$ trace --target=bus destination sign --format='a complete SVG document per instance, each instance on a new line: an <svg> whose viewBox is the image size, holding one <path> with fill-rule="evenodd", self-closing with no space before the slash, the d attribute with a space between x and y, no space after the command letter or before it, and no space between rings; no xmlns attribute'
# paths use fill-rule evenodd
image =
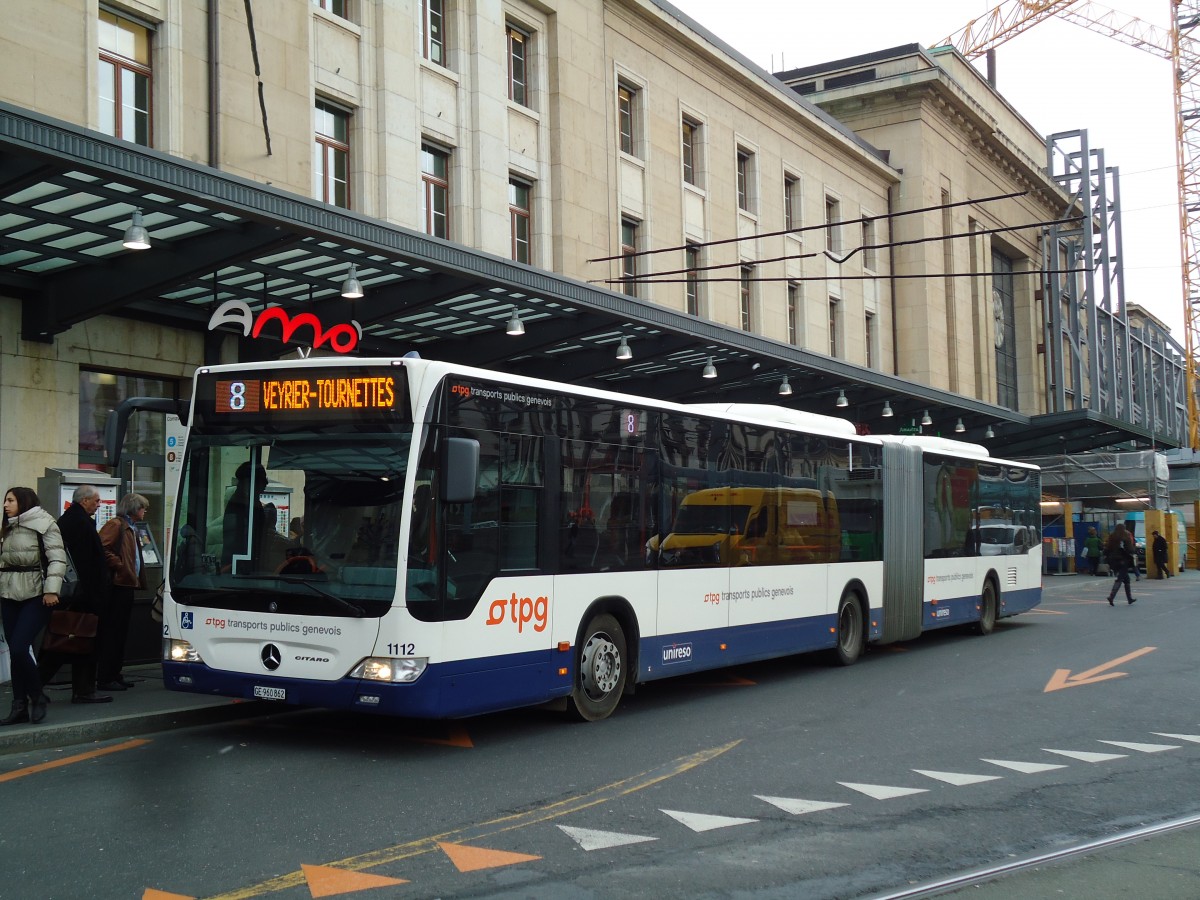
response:
<svg viewBox="0 0 1200 900"><path fill-rule="evenodd" d="M393 410L397 402L396 380L394 376L341 375L329 376L315 373L304 377L217 380L215 384L214 413L315 413L340 410L379 411Z"/></svg>

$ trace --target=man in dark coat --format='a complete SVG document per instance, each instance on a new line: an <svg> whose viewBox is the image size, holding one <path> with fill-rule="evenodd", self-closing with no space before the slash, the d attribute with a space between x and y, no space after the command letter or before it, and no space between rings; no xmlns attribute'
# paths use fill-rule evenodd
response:
<svg viewBox="0 0 1200 900"><path fill-rule="evenodd" d="M1157 531L1153 531L1152 552L1152 557L1157 571L1155 577L1161 580L1164 576L1169 577L1172 575L1168 561L1168 546L1165 538Z"/></svg>
<svg viewBox="0 0 1200 900"><path fill-rule="evenodd" d="M100 494L93 485L81 485L74 491L72 503L57 521L65 547L75 567L82 590L82 598L74 601L70 608L103 616L108 601L110 580L108 566L94 518L100 503ZM112 696L96 694L96 647L92 652L82 655L43 652L39 654L39 668L43 683L48 683L63 664L69 663L72 668L73 703L102 703L112 701Z"/></svg>

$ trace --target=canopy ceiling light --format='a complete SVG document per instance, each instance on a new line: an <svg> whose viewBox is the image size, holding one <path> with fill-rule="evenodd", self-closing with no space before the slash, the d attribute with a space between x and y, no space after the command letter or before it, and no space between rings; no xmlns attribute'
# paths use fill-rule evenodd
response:
<svg viewBox="0 0 1200 900"><path fill-rule="evenodd" d="M348 274L341 287L341 297L349 299L358 299L364 297L364 292L361 284L357 277L357 273L356 264L351 263Z"/></svg>
<svg viewBox="0 0 1200 900"><path fill-rule="evenodd" d="M792 396L793 390L789 382L788 376L784 375L778 390L778 394L781 396Z"/></svg>
<svg viewBox="0 0 1200 900"><path fill-rule="evenodd" d="M151 247L148 232L144 225L141 209L135 209L132 215L131 223L124 232L123 245L126 249L135 250L145 250Z"/></svg>
<svg viewBox="0 0 1200 900"><path fill-rule="evenodd" d="M512 309L511 315L506 327L506 334L514 336L524 335L525 331L524 325L517 312L515 306Z"/></svg>
<svg viewBox="0 0 1200 900"><path fill-rule="evenodd" d="M837 397L836 406L840 408L848 407L848 400L846 397L844 390L839 390L838 399Z"/></svg>
<svg viewBox="0 0 1200 900"><path fill-rule="evenodd" d="M928 410L925 410L921 422L921 426L928 426L934 424L929 414Z"/></svg>
<svg viewBox="0 0 1200 900"><path fill-rule="evenodd" d="M882 417L892 417L894 414L889 401L885 401L883 407L881 414Z"/></svg>
<svg viewBox="0 0 1200 900"><path fill-rule="evenodd" d="M986 429L984 436L985 439L991 439L995 437L994 431L991 425L989 424Z"/></svg>
<svg viewBox="0 0 1200 900"><path fill-rule="evenodd" d="M963 422L960 416L957 421L954 429L956 433L961 433L966 430Z"/></svg>
<svg viewBox="0 0 1200 900"><path fill-rule="evenodd" d="M621 340L616 352L616 360L627 360L632 359L633 355L626 337L622 335Z"/></svg>
<svg viewBox="0 0 1200 900"><path fill-rule="evenodd" d="M717 370L713 362L713 357L710 356L704 369L702 375L703 378L708 379L715 379L717 376Z"/></svg>

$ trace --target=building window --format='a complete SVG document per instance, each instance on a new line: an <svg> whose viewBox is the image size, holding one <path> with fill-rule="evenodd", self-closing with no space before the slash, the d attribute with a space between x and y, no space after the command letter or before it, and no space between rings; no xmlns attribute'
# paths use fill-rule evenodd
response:
<svg viewBox="0 0 1200 900"><path fill-rule="evenodd" d="M619 147L622 152L632 156L638 156L638 145L640 138L640 128L638 104L640 99L638 90L624 83L618 83L618 113Z"/></svg>
<svg viewBox="0 0 1200 900"><path fill-rule="evenodd" d="M635 221L623 218L621 226L621 274L625 280L622 285L623 292L630 296L637 296L637 283L631 279L637 279L638 273L637 261L638 225Z"/></svg>
<svg viewBox="0 0 1200 900"><path fill-rule="evenodd" d="M701 248L693 244L688 244L685 249L685 261L686 279L685 283L686 299L686 309L689 314L695 316L701 316L699 269L701 265Z"/></svg>
<svg viewBox="0 0 1200 900"><path fill-rule="evenodd" d="M99 13L99 131L146 147L152 145L150 44L151 34L149 29L102 9Z"/></svg>
<svg viewBox="0 0 1200 900"><path fill-rule="evenodd" d="M1018 409L1018 393L1013 260L993 250L992 259L992 269L994 334L997 380L997 404L1014 410Z"/></svg>
<svg viewBox="0 0 1200 900"><path fill-rule="evenodd" d="M825 202L825 236L826 250L831 252L840 253L842 250L840 201L827 196Z"/></svg>
<svg viewBox="0 0 1200 900"><path fill-rule="evenodd" d="M684 182L697 187L701 187L700 172L700 124L684 116L681 123L681 132L683 175Z"/></svg>
<svg viewBox="0 0 1200 900"><path fill-rule="evenodd" d="M314 198L337 207L349 208L350 203L349 192L349 114L329 104L318 101L315 108L314 165Z"/></svg>
<svg viewBox="0 0 1200 900"><path fill-rule="evenodd" d="M445 151L428 144L422 144L421 163L423 189L422 200L423 206L422 211L423 225L426 233L439 238L449 238L449 154Z"/></svg>
<svg viewBox="0 0 1200 900"><path fill-rule="evenodd" d="M754 266L744 265L740 268L739 291L740 323L741 330L749 332L753 330L752 306L753 294L753 284Z"/></svg>
<svg viewBox="0 0 1200 900"><path fill-rule="evenodd" d="M523 106L530 106L528 94L528 55L530 47L530 35L510 24L507 29L508 57L508 77L509 99Z"/></svg>
<svg viewBox="0 0 1200 900"><path fill-rule="evenodd" d="M348 0L313 0L314 5L332 14L347 19Z"/></svg>
<svg viewBox="0 0 1200 900"><path fill-rule="evenodd" d="M799 207L800 197L799 180L794 176L785 174L784 181L783 201L784 205L784 226L787 231L794 231L800 227L800 212Z"/></svg>
<svg viewBox="0 0 1200 900"><path fill-rule="evenodd" d="M875 316L872 312L865 315L864 330L865 356L865 367L870 368L875 368L875 353L874 349L875 341Z"/></svg>
<svg viewBox="0 0 1200 900"><path fill-rule="evenodd" d="M861 243L863 256L863 268L868 271L877 271L878 263L875 234L875 222L868 217L862 223Z"/></svg>
<svg viewBox="0 0 1200 900"><path fill-rule="evenodd" d="M838 357L841 338L840 331L840 304L837 298L830 297L828 310L829 314L829 355L832 357Z"/></svg>
<svg viewBox="0 0 1200 900"><path fill-rule="evenodd" d="M801 293L800 284L790 281L787 285L787 307L786 311L787 319L787 340L789 344L798 345L799 331L800 299Z"/></svg>
<svg viewBox="0 0 1200 900"><path fill-rule="evenodd" d="M428 60L439 65L446 65L445 52L445 0L420 0L420 26L423 57Z"/></svg>
<svg viewBox="0 0 1200 900"><path fill-rule="evenodd" d="M738 208L743 211L754 213L754 154L749 151L739 147L737 151L736 163L737 175L737 194Z"/></svg>
<svg viewBox="0 0 1200 900"><path fill-rule="evenodd" d="M512 241L512 260L527 264L531 263L531 186L517 179L511 179L509 183L509 206Z"/></svg>

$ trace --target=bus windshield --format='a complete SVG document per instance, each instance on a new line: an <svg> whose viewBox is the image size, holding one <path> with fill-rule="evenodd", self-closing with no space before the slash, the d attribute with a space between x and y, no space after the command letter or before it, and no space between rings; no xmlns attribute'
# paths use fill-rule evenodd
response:
<svg viewBox="0 0 1200 900"><path fill-rule="evenodd" d="M231 430L191 436L181 478L170 575L173 596L180 604L232 609L337 616L382 616L391 605L396 590L398 541L411 428L403 425L380 433L361 427L351 434L337 428L321 434L305 429L283 434Z"/></svg>

